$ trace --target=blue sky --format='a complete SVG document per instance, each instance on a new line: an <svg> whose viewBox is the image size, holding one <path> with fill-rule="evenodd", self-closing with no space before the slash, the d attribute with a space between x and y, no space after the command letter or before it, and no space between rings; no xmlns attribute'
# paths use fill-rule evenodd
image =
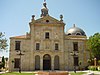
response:
<svg viewBox="0 0 100 75"><path fill-rule="evenodd" d="M71 26L72 28L73 24L76 24L76 26L82 28L86 33L86 34L88 37L92 35L97 32L100 32L100 0L46 0L48 9L49 9L49 15L57 19L60 19L59 16L61 13L64 17L63 19L66 24L65 29L65 33ZM22 35L26 34L26 32L29 32L29 23L31 20L31 16L34 15L36 19L40 18L41 10L43 2L43 0L0 0L0 32L5 32L6 36L9 42L9 37L13 36ZM8 56L8 52L0 52L0 56L4 55L7 56ZM9 51L9 48L8 49Z"/></svg>

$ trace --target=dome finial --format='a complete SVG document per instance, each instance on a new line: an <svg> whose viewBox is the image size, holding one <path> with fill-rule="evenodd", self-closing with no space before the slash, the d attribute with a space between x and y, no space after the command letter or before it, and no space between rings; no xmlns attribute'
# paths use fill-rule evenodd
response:
<svg viewBox="0 0 100 75"><path fill-rule="evenodd" d="M46 2L46 0L43 1Z"/></svg>
<svg viewBox="0 0 100 75"><path fill-rule="evenodd" d="M44 3L43 4L45 8L47 8L46 5L46 0L44 0Z"/></svg>
<svg viewBox="0 0 100 75"><path fill-rule="evenodd" d="M73 27L76 27L76 24L73 24Z"/></svg>

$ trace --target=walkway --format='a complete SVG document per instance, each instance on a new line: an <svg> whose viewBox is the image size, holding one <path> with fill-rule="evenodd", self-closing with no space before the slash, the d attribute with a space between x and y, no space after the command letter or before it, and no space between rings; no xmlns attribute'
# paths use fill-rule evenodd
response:
<svg viewBox="0 0 100 75"><path fill-rule="evenodd" d="M93 73L97 75L100 75L100 72L98 71L92 71L87 70L83 71L76 71L79 72L86 72L87 74L82 74L84 75L88 75L88 72L89 73ZM23 71L21 72L28 73L37 73L39 71L33 71L35 72L29 71ZM0 72L0 74L4 73L6 72ZM74 71L69 71L69 73L72 72Z"/></svg>
<svg viewBox="0 0 100 75"><path fill-rule="evenodd" d="M100 75L100 72L98 71L91 71L87 70L85 71L81 71L83 72L87 72L87 74L83 74L84 75L88 75L88 74L93 73L99 75Z"/></svg>

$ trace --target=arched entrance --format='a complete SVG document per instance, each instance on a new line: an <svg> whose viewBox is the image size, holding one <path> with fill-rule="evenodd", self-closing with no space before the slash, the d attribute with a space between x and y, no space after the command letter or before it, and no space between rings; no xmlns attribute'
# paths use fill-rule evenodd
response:
<svg viewBox="0 0 100 75"><path fill-rule="evenodd" d="M51 70L51 59L50 55L47 54L43 56L43 70Z"/></svg>

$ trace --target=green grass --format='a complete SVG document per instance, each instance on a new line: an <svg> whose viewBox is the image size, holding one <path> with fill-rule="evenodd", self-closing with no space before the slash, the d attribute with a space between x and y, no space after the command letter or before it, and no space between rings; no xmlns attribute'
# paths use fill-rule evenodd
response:
<svg viewBox="0 0 100 75"><path fill-rule="evenodd" d="M10 73L0 74L1 75L36 75L33 73L20 73L12 72L14 73Z"/></svg>
<svg viewBox="0 0 100 75"><path fill-rule="evenodd" d="M81 75L87 73L85 72L79 72L73 73L75 72L70 72L71 75Z"/></svg>

